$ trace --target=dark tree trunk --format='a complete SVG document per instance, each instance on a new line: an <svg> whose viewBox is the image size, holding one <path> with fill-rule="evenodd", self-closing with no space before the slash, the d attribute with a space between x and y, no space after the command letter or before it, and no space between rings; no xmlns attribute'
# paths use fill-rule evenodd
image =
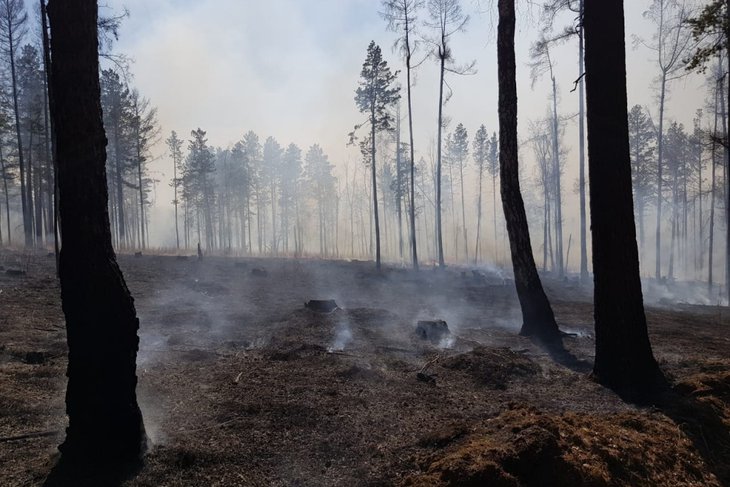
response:
<svg viewBox="0 0 730 487"><path fill-rule="evenodd" d="M51 82L55 98L51 115L56 129L58 174L63 242L60 272L63 310L65 314L69 352L66 404L69 423L61 450L64 458L85 462L118 462L137 459L145 448L146 438L141 413L136 400L136 355L138 348L138 322L133 301L117 263L111 240L107 203L105 136L100 101L97 25L98 6L96 0L51 0L48 6L52 35L51 48L53 55Z"/></svg>
<svg viewBox="0 0 730 487"><path fill-rule="evenodd" d="M406 17L406 34L405 41L407 53L406 60L407 88L409 125L410 155L410 234L412 255L412 264L414 269L418 271L418 261L415 218L415 160L414 151L413 120L411 90L411 51L409 39L409 34L408 17Z"/></svg>
<svg viewBox="0 0 730 487"><path fill-rule="evenodd" d="M6 223L7 227L7 237L8 245L12 245L12 239L10 217L10 208L8 186L8 179L6 173L6 168L5 163L2 152L2 146L0 142L0 175L2 178L3 187L5 199Z"/></svg>
<svg viewBox="0 0 730 487"><path fill-rule="evenodd" d="M373 208L374 214L375 234L376 256L375 254L376 267L379 271L381 267L381 255L380 228L377 193L376 164L376 144L375 137L376 133L375 116L375 109L372 107L370 120L371 126L371 149L372 153L371 166L372 186Z"/></svg>
<svg viewBox="0 0 730 487"><path fill-rule="evenodd" d="M661 375L653 355L648 335L641 288L632 196L628 125L625 58L623 1L588 0L586 4L584 20L586 40L585 50L590 202L593 257L596 347L594 374L598 381L609 387L629 393L645 392Z"/></svg>
<svg viewBox="0 0 730 487"><path fill-rule="evenodd" d="M441 59L440 70L439 101L438 116L437 139L437 157L436 180L436 236L438 256L438 262L440 267L445 267L442 232L442 213L441 209L442 203L441 179L442 171L442 129L443 93L444 75L445 69L444 65L445 59L445 53L438 52Z"/></svg>
<svg viewBox="0 0 730 487"><path fill-rule="evenodd" d="M551 307L542 286L533 257L527 220L519 183L517 125L517 100L515 54L514 47L515 19L514 0L498 0L499 15L498 38L497 48L498 54L499 108L500 140L499 148L501 193L510 245L516 288L522 311L523 319L521 334L537 336L547 340L559 338L559 331Z"/></svg>
<svg viewBox="0 0 730 487"><path fill-rule="evenodd" d="M11 69L11 77L13 104L18 154L18 160L20 176L22 213L26 248L33 245L32 225L30 211L28 204L28 194L29 189L26 186L26 171L24 159L20 122L17 82L15 60L15 44L14 33L11 26L8 33L9 45L9 54ZM12 26L12 21L9 20L7 25Z"/></svg>

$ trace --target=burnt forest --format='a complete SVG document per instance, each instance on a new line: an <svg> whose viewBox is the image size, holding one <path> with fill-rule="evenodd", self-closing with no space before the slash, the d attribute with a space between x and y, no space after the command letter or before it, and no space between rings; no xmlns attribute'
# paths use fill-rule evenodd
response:
<svg viewBox="0 0 730 487"><path fill-rule="evenodd" d="M198 0L0 0L0 487L302 486L487 487L730 486L730 161L728 156L730 25L727 0Z"/></svg>

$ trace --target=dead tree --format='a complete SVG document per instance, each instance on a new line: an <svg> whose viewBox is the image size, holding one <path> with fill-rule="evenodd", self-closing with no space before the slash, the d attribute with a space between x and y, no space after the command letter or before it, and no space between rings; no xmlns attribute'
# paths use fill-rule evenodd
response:
<svg viewBox="0 0 730 487"><path fill-rule="evenodd" d="M515 27L515 15L514 0L498 0L499 19L497 48L498 54L498 72L499 94L498 102L500 135L499 143L501 195L510 245L516 288L522 311L523 319L521 335L533 335L545 340L553 340L559 338L560 334L552 309L542 286L534 260L524 204L520 190L519 178L517 127L517 97L514 41Z"/></svg>
<svg viewBox="0 0 730 487"><path fill-rule="evenodd" d="M60 268L62 303L66 321L69 352L66 405L69 422L64 443L60 447L64 459L83 463L116 463L138 459L145 448L146 437L141 413L136 400L136 359L139 323L133 301L117 263L111 240L105 163L107 142L103 126L100 99L97 23L98 9L96 0L51 0L47 8L51 29L51 85L55 96L51 114L56 132L56 141L62 241Z"/></svg>

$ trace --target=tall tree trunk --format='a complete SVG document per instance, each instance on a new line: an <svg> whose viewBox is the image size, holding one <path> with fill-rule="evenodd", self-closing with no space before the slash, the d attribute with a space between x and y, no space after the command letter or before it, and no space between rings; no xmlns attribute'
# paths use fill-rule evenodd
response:
<svg viewBox="0 0 730 487"><path fill-rule="evenodd" d="M26 246L32 246L32 224L30 216L30 209L28 205L28 189L26 186L26 170L24 158L21 132L16 70L15 61L15 43L14 33L12 30L12 21L8 22L11 30L7 33L9 42L9 54L11 69L11 81L17 145L21 188L21 202L25 241Z"/></svg>
<svg viewBox="0 0 730 487"><path fill-rule="evenodd" d="M52 206L52 229L54 237L54 247L56 270L56 274L59 275L60 263L59 212L56 155L56 139L54 125L53 121L49 115L54 106L54 100L52 88L50 85L50 71L51 67L50 48L48 32L46 6L45 0L40 0L41 27L42 31L41 36L43 52L43 78L46 98L45 101L45 110L46 126L48 131L46 135L46 149L49 160L49 165L52 170L52 194L49 202Z"/></svg>
<svg viewBox="0 0 730 487"><path fill-rule="evenodd" d="M117 210L117 220L119 240L119 245L122 246L126 245L126 227L124 206L123 173L123 165L121 151L119 119L121 115L121 107L120 94L116 93L114 97L114 102L117 106L112 108L114 145L116 200Z"/></svg>
<svg viewBox="0 0 730 487"><path fill-rule="evenodd" d="M543 220L543 260L542 271L547 272L548 249L549 243L549 235L548 231L549 217L549 207L547 199L547 192L545 186L547 185L543 185L545 198L544 197Z"/></svg>
<svg viewBox="0 0 730 487"><path fill-rule="evenodd" d="M552 83L553 105L553 117L552 126L554 170L555 198L555 211L556 219L555 226L556 248L556 262L558 269L558 278L562 279L565 267L563 249L562 218L562 205L561 182L560 158L559 151L559 129L557 107L557 92L555 78L551 75Z"/></svg>
<svg viewBox="0 0 730 487"><path fill-rule="evenodd" d="M579 186L580 208L580 244L581 248L580 267L580 277L582 283L588 281L587 246L586 213L585 180L585 127L584 78L584 35L583 22L584 0L580 0L579 5L580 24L579 33L579 143Z"/></svg>
<svg viewBox="0 0 730 487"><path fill-rule="evenodd" d="M137 459L145 448L146 438L142 417L136 398L136 357L139 339L137 335L139 324L132 298L117 263L111 240L106 179L106 139L102 122L100 99L97 28L98 7L95 0L51 0L47 8L52 32L51 45L53 56L51 72L55 103L51 113L56 128L63 243L60 272L62 301L66 322L69 351L66 403L69 423L61 450L64 457L89 462L117 462Z"/></svg>
<svg viewBox="0 0 730 487"><path fill-rule="evenodd" d="M657 188L656 186L657 195L656 242L656 255L655 278L660 280L661 276L661 226L662 204L663 165L663 131L664 109L666 90L666 73L662 73L660 92L659 123L657 143L658 158L657 173Z"/></svg>
<svg viewBox="0 0 730 487"><path fill-rule="evenodd" d="M586 3L584 21L586 40L585 60L587 79L587 115L590 201L593 257L596 347L593 375L604 385L628 393L642 393L661 376L650 346L643 304L632 197L630 153L628 131L623 2L593 0Z"/></svg>
<svg viewBox="0 0 730 487"><path fill-rule="evenodd" d="M463 168L464 162L460 160L460 167L459 165L460 173L461 202L462 210L462 218L463 236L465 251L465 262L469 262L468 249L468 237L466 224L465 211L465 206L464 183Z"/></svg>
<svg viewBox="0 0 730 487"><path fill-rule="evenodd" d="M725 284L726 298L729 305L730 303L730 209L727 204L730 204L730 192L728 189L728 171L730 171L730 162L727 142L728 138L727 122L726 118L727 112L725 98L726 93L725 82L727 76L727 72L720 80L721 87L720 92L720 101L722 132L725 142L723 146L724 189L725 219L726 238L725 247ZM726 42L730 43L727 39Z"/></svg>
<svg viewBox="0 0 730 487"><path fill-rule="evenodd" d="M515 17L514 0L498 0L499 17L497 49L498 53L499 109L500 141L499 147L501 190L502 200L509 238L516 288L522 311L523 319L521 334L537 336L546 340L558 339L560 335L551 307L543 289L534 261L524 203L521 195L519 181L517 126L517 99L515 53L514 49Z"/></svg>
<svg viewBox="0 0 730 487"><path fill-rule="evenodd" d="M670 243L670 251L668 273L667 277L670 280L674 279L675 247L677 243L676 238L677 234L678 204L677 206L678 194L678 167L679 161L678 161L673 169L672 182L672 217Z"/></svg>
<svg viewBox="0 0 730 487"><path fill-rule="evenodd" d="M7 237L8 245L12 245L12 239L10 217L10 206L9 202L8 181L6 171L5 161L2 152L2 145L0 141L0 169L2 178L5 201L6 220L7 230Z"/></svg>
<svg viewBox="0 0 730 487"><path fill-rule="evenodd" d="M704 260L704 228L702 216L702 141L699 137L697 140L697 163L698 175L697 180L699 183L699 190L697 196L699 200L699 211L700 209L699 220L700 224L698 225L699 241L700 242L699 249L698 264L697 268L699 271L699 279L702 279L702 270L705 264Z"/></svg>
<svg viewBox="0 0 730 487"><path fill-rule="evenodd" d="M711 293L713 286L713 265L714 243L715 204L716 196L716 152L717 144L714 136L711 143L711 178L709 232L708 265L708 292ZM715 89L714 124L713 133L717 134L718 119L719 81L717 82Z"/></svg>
<svg viewBox="0 0 730 487"><path fill-rule="evenodd" d="M275 202L276 190L275 183L272 175L272 181L270 187L271 202L272 222L272 241L271 254L276 256L277 252L277 247L276 224L276 207ZM271 170L273 171L273 167Z"/></svg>
<svg viewBox="0 0 730 487"><path fill-rule="evenodd" d="M498 263L499 258L498 249L498 243L497 220L497 201L496 180L497 178L496 173L492 175L493 197L493 221L494 243L494 258L495 264Z"/></svg>
<svg viewBox="0 0 730 487"><path fill-rule="evenodd" d="M136 100L135 103L136 118L135 129L137 168L140 212L140 227L141 239L140 246L143 250L145 247L146 239L145 224L146 226L145 210L144 206L145 202L143 182L142 171L142 159L140 139L140 132L139 134L141 116Z"/></svg>
<svg viewBox="0 0 730 487"><path fill-rule="evenodd" d="M445 266L443 246L442 227L442 213L441 209L442 199L441 183L442 169L442 126L443 104L443 91L445 67L445 53L438 52L441 58L440 69L439 99L438 114L437 141L437 157L436 180L436 235L438 254L438 261L440 268Z"/></svg>
<svg viewBox="0 0 730 487"><path fill-rule="evenodd" d="M33 153L32 149L33 145L33 133L32 121L29 120L29 132L28 157L26 161L26 169L25 173L26 177L26 194L28 201L27 207L29 215L31 238L33 244L37 243L34 232L37 227L36 214L37 201L35 201L33 178L35 171L33 167Z"/></svg>
<svg viewBox="0 0 730 487"><path fill-rule="evenodd" d="M43 214L44 206L43 193L42 164L39 151L38 157L36 159L36 167L33 172L34 180L33 186L34 198L34 207L35 237L36 245L44 245L44 227Z"/></svg>
<svg viewBox="0 0 730 487"><path fill-rule="evenodd" d="M483 166L480 166L478 176L478 184L479 190L477 208L477 221L476 238L474 260L474 264L477 265L478 264L480 245L480 236L482 213L482 205L483 183Z"/></svg>
<svg viewBox="0 0 730 487"><path fill-rule="evenodd" d="M396 211L398 231L398 242L399 258L402 263L403 257L403 243L402 220L402 176L401 143L401 128L400 103L398 103L397 108L396 146L396 184L397 190L395 194Z"/></svg>
<svg viewBox="0 0 730 487"><path fill-rule="evenodd" d="M376 267L379 271L381 267L381 253L380 230L377 191L376 168L376 147L375 134L376 136L375 114L374 105L372 106L370 122L371 124L371 149L372 153L371 166L372 186L373 208L375 231L375 237L376 253L375 257L376 263Z"/></svg>
<svg viewBox="0 0 730 487"><path fill-rule="evenodd" d="M173 158L173 176L174 198L175 229L176 239L176 247L179 251L180 245L179 229L178 206L178 188L177 169L178 161L175 155Z"/></svg>
<svg viewBox="0 0 730 487"><path fill-rule="evenodd" d="M410 229L412 266L417 271L419 266L418 261L415 214L415 163L414 148L413 119L411 89L411 51L409 39L409 19L406 15L406 33L405 37L406 55L407 94L408 100L409 135L410 145L410 209Z"/></svg>

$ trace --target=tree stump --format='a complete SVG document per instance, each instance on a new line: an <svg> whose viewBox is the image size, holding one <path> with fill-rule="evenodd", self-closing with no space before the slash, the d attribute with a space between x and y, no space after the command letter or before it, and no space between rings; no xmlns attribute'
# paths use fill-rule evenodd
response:
<svg viewBox="0 0 730 487"><path fill-rule="evenodd" d="M316 312L325 313L329 313L333 311L339 307L334 300L330 299L328 300L311 300L304 304L305 308L309 309Z"/></svg>

